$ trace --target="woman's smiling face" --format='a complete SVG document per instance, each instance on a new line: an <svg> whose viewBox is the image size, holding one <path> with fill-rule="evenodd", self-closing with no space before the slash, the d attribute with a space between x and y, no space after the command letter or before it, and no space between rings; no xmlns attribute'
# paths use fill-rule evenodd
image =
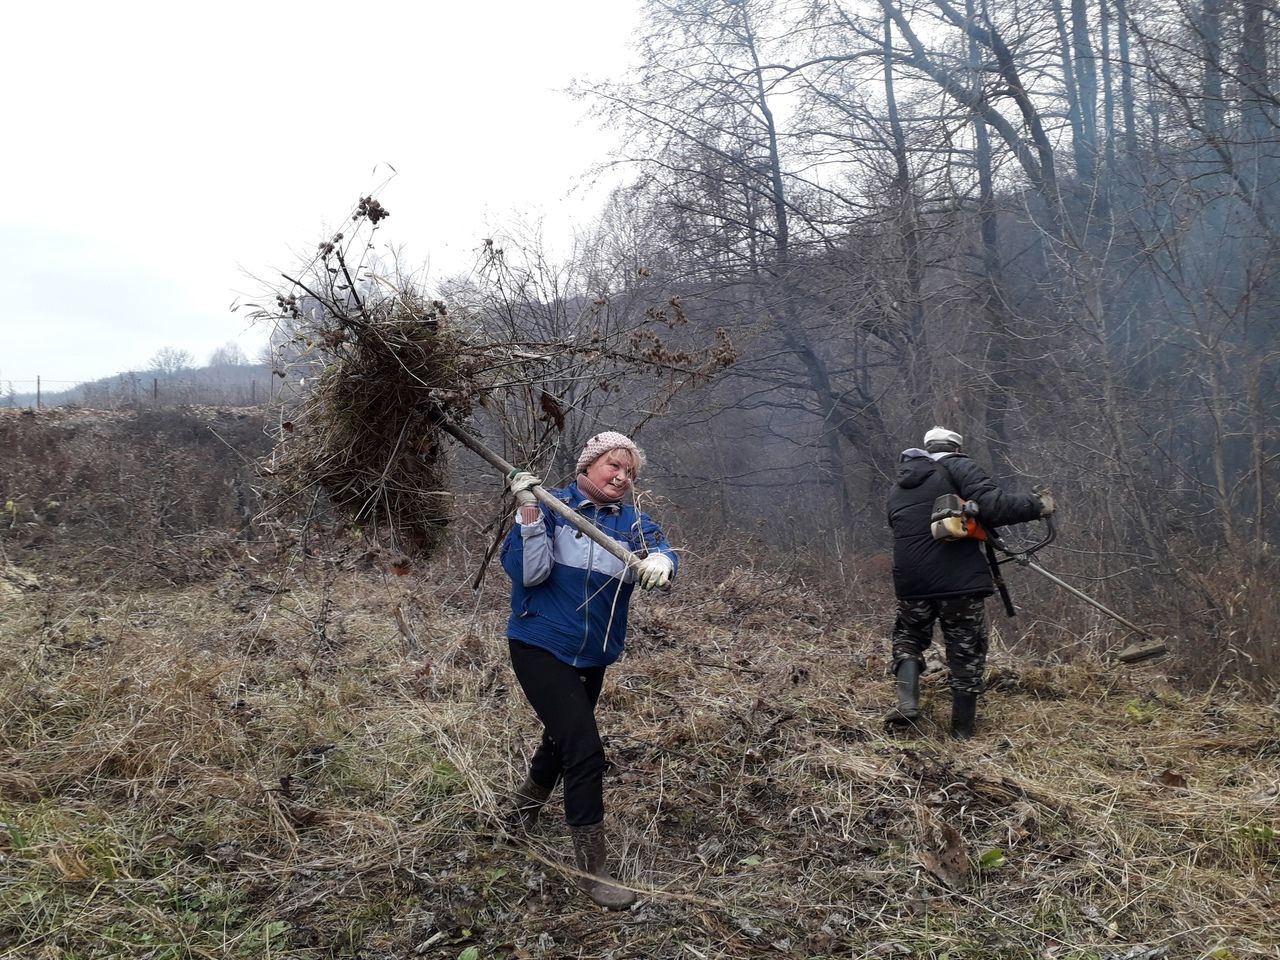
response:
<svg viewBox="0 0 1280 960"><path fill-rule="evenodd" d="M633 457L628 449L618 448L602 454L586 468L585 474L588 479L599 488L624 495L631 486L635 474Z"/></svg>

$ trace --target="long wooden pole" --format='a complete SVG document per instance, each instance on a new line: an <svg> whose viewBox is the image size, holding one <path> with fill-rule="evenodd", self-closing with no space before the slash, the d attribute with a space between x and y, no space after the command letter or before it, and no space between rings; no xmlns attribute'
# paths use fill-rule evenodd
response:
<svg viewBox="0 0 1280 960"><path fill-rule="evenodd" d="M627 566L632 566L639 561L638 557L606 533L554 496L542 486L529 488L538 501L559 515L568 523L582 532ZM515 467L475 438L450 421L441 413L437 413L434 421L436 425L503 473L508 478Z"/></svg>

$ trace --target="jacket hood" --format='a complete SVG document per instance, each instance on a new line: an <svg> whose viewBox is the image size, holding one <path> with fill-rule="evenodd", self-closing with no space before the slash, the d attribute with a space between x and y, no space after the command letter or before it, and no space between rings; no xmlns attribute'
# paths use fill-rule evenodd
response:
<svg viewBox="0 0 1280 960"><path fill-rule="evenodd" d="M961 455L951 452L936 453L932 454L923 449L914 447L904 450L900 455L897 476L897 485L905 490L917 487L934 472L934 463L946 457L955 457Z"/></svg>
<svg viewBox="0 0 1280 960"><path fill-rule="evenodd" d="M897 473L897 486L908 490L917 487L929 476L933 473L933 460L926 451L918 448L911 448L904 451L900 457Z"/></svg>

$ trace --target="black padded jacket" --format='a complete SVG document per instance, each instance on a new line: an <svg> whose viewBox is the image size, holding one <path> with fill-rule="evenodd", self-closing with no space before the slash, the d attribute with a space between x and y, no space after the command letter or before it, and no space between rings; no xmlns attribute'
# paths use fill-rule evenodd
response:
<svg viewBox="0 0 1280 960"><path fill-rule="evenodd" d="M982 545L978 540L937 541L931 536L930 519L936 497L956 492L965 500L978 502L980 520L988 529L1038 519L1042 508L1038 497L1031 494L1014 494L1003 491L974 461L962 454L948 454L936 461L926 451L916 448L904 451L900 458L897 479L888 496L888 520L893 536L893 574L896 597L901 600L938 599L969 595L989 596L995 588Z"/></svg>

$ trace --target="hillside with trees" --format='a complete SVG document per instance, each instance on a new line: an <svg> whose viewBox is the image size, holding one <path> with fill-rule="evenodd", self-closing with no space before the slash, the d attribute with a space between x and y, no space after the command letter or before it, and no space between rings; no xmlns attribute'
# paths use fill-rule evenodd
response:
<svg viewBox="0 0 1280 960"><path fill-rule="evenodd" d="M11 409L70 406L110 409L175 406L184 404L238 406L251 406L269 401L274 386L269 364L251 361L237 344L230 342L211 352L205 365L199 367L191 352L173 347L164 347L156 351L144 367L69 386L52 383L38 391L18 392L10 382L0 404Z"/></svg>
<svg viewBox="0 0 1280 960"><path fill-rule="evenodd" d="M1242 658L1266 674L1276 670L1273 642L1277 484L1277 177L1274 10L1254 1L1188 3L1032 0L806 3L751 1L649 4L640 70L625 80L582 87L583 98L626 135L625 159L637 179L618 193L592 249L643 266L685 297L701 325L725 327L740 358L709 396L699 395L652 424L683 492L719 489L715 526L782 528L832 554L870 550L883 541L882 497L896 454L936 422L964 432L973 453L1007 479L1053 483L1071 528L1073 573L1198 635L1206 659Z"/></svg>

